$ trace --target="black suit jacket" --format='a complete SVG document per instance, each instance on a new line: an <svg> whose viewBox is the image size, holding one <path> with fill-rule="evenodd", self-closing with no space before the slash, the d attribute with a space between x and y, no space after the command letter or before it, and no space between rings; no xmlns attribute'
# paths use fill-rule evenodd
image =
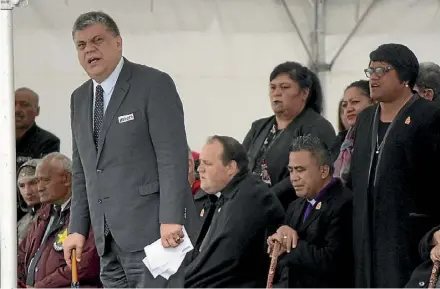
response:
<svg viewBox="0 0 440 289"><path fill-rule="evenodd" d="M190 264L184 269L184 287L199 288L213 288L217 287L224 288L244 287L249 288L260 288L266 285L269 264L269 260L266 250L266 239L268 232L273 232L284 220L284 211L279 201L261 180L254 178L248 171L236 176L222 192L223 202L218 203L216 207L212 207L204 213L209 215L209 210L215 210L213 218L204 241L200 237L196 242L194 251L188 253ZM203 241L203 248L199 253L197 249Z"/></svg>
<svg viewBox="0 0 440 289"><path fill-rule="evenodd" d="M431 244L432 238L436 231L440 230L440 225L431 230L424 236L420 242L419 247L419 252L422 259L422 263L416 268L412 274L410 281L406 284L405 288L427 288L429 283L429 278L430 278L433 266L433 262L430 258L430 253L433 247Z"/></svg>
<svg viewBox="0 0 440 289"><path fill-rule="evenodd" d="M289 157L290 146L294 138L302 135L311 134L318 137L330 148L336 136L335 130L329 121L311 109L305 108L287 127L284 131L274 142L269 149L267 153L266 163L268 167L268 172L272 182L271 190L278 197L285 208L296 198L294 190L289 180L289 172L287 168ZM276 120L274 115L270 117L259 119L253 123L243 142L243 145L247 151L249 159L249 169L253 171L260 150L268 134Z"/></svg>
<svg viewBox="0 0 440 289"><path fill-rule="evenodd" d="M281 256L278 263L277 272L287 273L287 287L292 288L343 287L353 287L352 270L353 266L352 249L352 192L345 188L338 179L334 184L327 188L321 200L321 206L316 205L304 222L303 220L304 212L308 203L304 198L297 199L287 209L285 224L296 230L299 236L299 240L296 248ZM283 281L286 282L286 276L282 276Z"/></svg>

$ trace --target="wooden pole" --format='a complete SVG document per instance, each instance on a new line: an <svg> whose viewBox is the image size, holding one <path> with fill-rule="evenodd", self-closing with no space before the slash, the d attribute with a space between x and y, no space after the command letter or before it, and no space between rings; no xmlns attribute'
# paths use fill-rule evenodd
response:
<svg viewBox="0 0 440 289"><path fill-rule="evenodd" d="M435 261L433 265L432 271L430 276L428 288L435 288L438 280L439 272L439 261Z"/></svg>
<svg viewBox="0 0 440 289"><path fill-rule="evenodd" d="M269 289L272 288L275 271L276 271L278 256L281 246L282 245L278 242L275 242L275 243L272 254L271 259L267 281L267 286L265 287Z"/></svg>
<svg viewBox="0 0 440 289"><path fill-rule="evenodd" d="M77 263L76 256L76 251L74 248L72 251L71 257L72 267L71 265L72 273L72 281L71 288L79 288L78 275Z"/></svg>

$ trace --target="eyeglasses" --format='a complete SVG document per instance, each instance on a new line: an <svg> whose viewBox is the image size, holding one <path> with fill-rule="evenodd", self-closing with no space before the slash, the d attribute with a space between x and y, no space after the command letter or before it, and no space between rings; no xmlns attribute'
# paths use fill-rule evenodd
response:
<svg viewBox="0 0 440 289"><path fill-rule="evenodd" d="M387 73L389 71L393 69L391 66L386 66L388 67L376 67L374 68L370 67L366 69L364 69L365 74L369 79L374 74L379 77L381 77Z"/></svg>

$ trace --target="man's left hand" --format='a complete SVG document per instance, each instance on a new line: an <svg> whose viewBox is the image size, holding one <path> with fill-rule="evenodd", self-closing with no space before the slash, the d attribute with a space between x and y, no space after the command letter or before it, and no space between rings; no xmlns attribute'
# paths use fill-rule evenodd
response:
<svg viewBox="0 0 440 289"><path fill-rule="evenodd" d="M176 247L181 243L183 242L183 237L184 237L182 229L182 225L178 224L161 224L160 229L161 237L161 241L164 248L175 247Z"/></svg>

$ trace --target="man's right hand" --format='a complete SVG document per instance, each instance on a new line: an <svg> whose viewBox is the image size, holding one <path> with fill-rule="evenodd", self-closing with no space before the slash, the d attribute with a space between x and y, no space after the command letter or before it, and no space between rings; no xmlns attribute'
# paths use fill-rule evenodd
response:
<svg viewBox="0 0 440 289"><path fill-rule="evenodd" d="M76 256L77 262L80 262L81 260L82 251L84 247L86 239L84 236L78 233L74 233L67 236L63 243L64 254L64 258L66 262L70 269L72 263L71 260L72 250L75 249L76 251Z"/></svg>

